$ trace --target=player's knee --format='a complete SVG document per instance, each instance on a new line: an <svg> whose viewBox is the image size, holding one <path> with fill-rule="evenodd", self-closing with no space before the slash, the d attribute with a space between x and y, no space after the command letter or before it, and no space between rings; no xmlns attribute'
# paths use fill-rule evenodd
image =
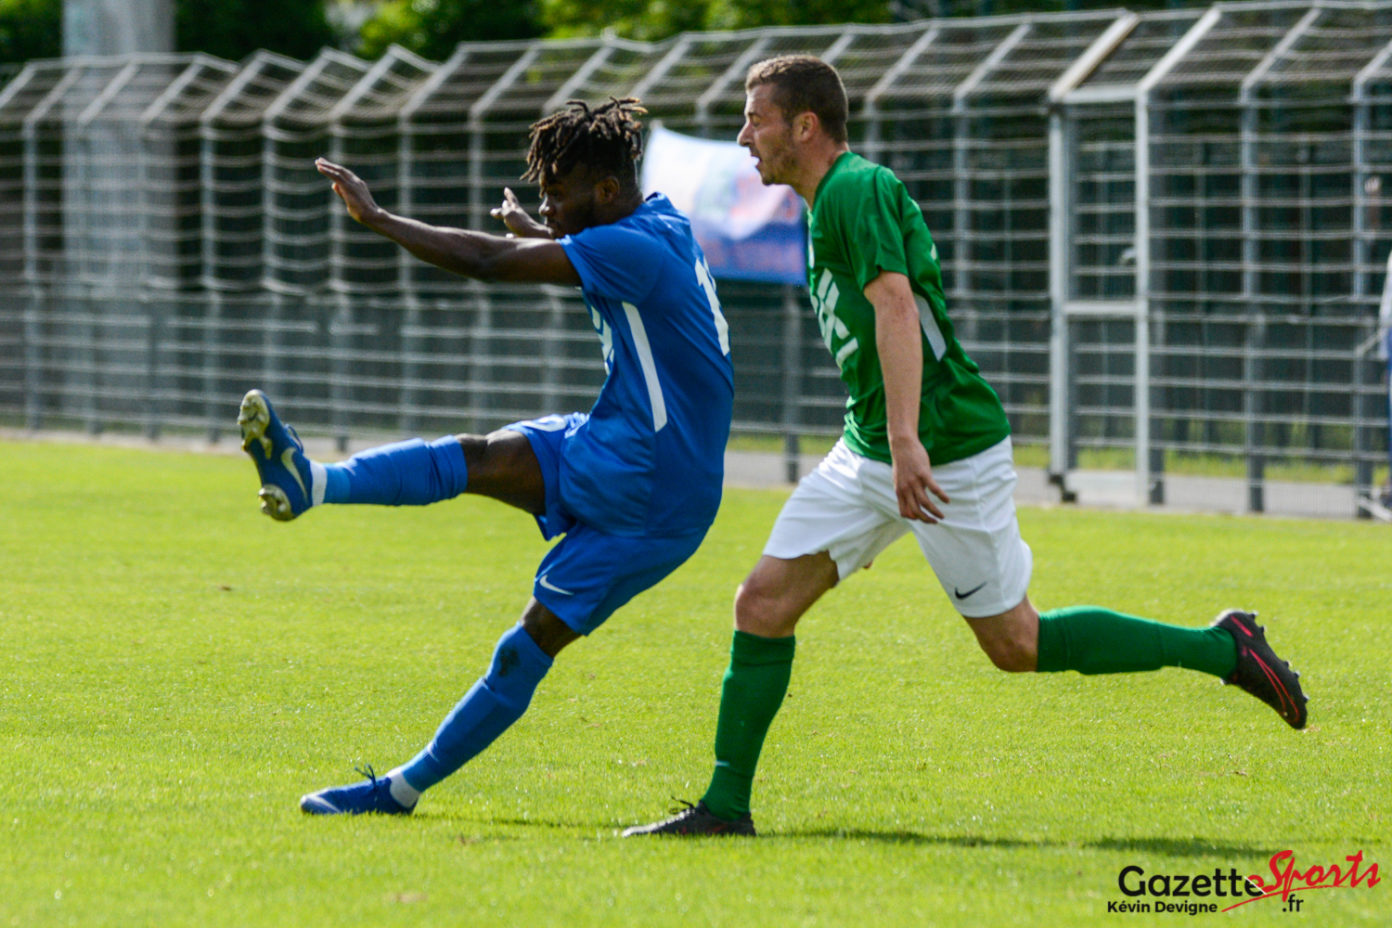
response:
<svg viewBox="0 0 1392 928"><path fill-rule="evenodd" d="M1035 648L1028 642L1016 637L1001 637L981 640L981 646L994 665L1002 671L1013 673L1023 673L1036 671L1037 655Z"/></svg>
<svg viewBox="0 0 1392 928"><path fill-rule="evenodd" d="M753 618L763 611L769 599L762 585L755 578L751 577L742 582L736 589L734 600L734 610L737 626L742 628L744 622Z"/></svg>
<svg viewBox="0 0 1392 928"><path fill-rule="evenodd" d="M1039 616L1026 595L1017 606L1000 615L978 618L968 617L967 622L975 635L981 648L998 669L1013 673L1034 672L1037 667Z"/></svg>
<svg viewBox="0 0 1392 928"><path fill-rule="evenodd" d="M469 491L478 494L492 496L533 513L540 512L544 507L544 484L538 460L527 437L517 431L501 430L485 435L458 435L468 473Z"/></svg>
<svg viewBox="0 0 1392 928"><path fill-rule="evenodd" d="M779 637L790 633L797 620L797 615L787 615L779 591L755 574L746 579L736 590L734 606L735 626L738 630L766 637Z"/></svg>

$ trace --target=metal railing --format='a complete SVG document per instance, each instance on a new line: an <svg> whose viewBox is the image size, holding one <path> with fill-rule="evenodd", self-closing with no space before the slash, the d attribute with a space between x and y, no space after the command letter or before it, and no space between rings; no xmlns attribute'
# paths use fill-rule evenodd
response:
<svg viewBox="0 0 1392 928"><path fill-rule="evenodd" d="M0 423L23 427L227 433L238 396L253 384L284 394L304 429L344 441L361 433L482 430L543 412L587 408L603 373L579 295L563 288L478 285L428 267L348 221L311 163L325 153L363 174L383 204L431 222L490 228L488 210L521 173L527 126L568 99L637 94L668 129L732 140L741 122L743 73L754 60L784 51L817 53L839 67L850 95L852 147L894 168L920 203L937 240L959 336L1004 398L1019 444L1050 447L1050 471L1067 494L1079 468L1098 456L1135 469L1137 495L1159 500L1175 460L1204 456L1242 467L1254 510L1273 465L1303 467L1369 491L1388 454L1386 400L1375 346L1392 229L1392 2L1275 3L1141 14L1119 11L691 34L654 44L608 38L462 45L445 62L427 62L397 47L373 63L328 50L306 63L262 52L236 64L202 55L31 62L0 90ZM737 369L736 429L793 436L837 430L844 394L801 293L789 287L721 281Z"/></svg>

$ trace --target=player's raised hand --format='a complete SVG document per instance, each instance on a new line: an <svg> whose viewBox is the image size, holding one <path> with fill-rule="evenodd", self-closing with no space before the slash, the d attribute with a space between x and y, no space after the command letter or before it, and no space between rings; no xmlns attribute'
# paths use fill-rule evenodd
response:
<svg viewBox="0 0 1392 928"><path fill-rule="evenodd" d="M344 202L350 216L357 222L369 225L376 214L381 212L365 182L349 169L321 157L315 160L316 169L332 181L332 189Z"/></svg>
<svg viewBox="0 0 1392 928"><path fill-rule="evenodd" d="M552 238L550 231L544 224L533 219L521 205L511 188L504 188L504 197L501 205L490 210L492 217L502 221L512 234L518 237L535 238Z"/></svg>

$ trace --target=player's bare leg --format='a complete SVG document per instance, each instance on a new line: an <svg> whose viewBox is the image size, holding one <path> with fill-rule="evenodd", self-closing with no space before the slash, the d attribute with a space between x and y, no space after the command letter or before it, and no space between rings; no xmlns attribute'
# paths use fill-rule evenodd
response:
<svg viewBox="0 0 1392 928"><path fill-rule="evenodd" d="M1034 672L1037 668L1039 629L1039 614L1027 596L1017 606L1006 612L996 616L966 619L980 646L997 668L1008 672Z"/></svg>
<svg viewBox="0 0 1392 928"><path fill-rule="evenodd" d="M735 594L735 628L740 631L768 638L779 638L793 635L797 623L809 608L838 583L838 571L835 563L825 551L797 558L786 559L762 556Z"/></svg>
<svg viewBox="0 0 1392 928"><path fill-rule="evenodd" d="M468 486L466 492L490 497L534 515L545 509L545 487L542 473L530 443L523 433L505 429L482 436L458 435L468 469Z"/></svg>

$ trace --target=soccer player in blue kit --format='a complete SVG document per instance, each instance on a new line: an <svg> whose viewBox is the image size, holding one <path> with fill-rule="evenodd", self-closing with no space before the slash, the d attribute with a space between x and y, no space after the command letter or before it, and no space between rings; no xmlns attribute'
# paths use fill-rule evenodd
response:
<svg viewBox="0 0 1392 928"><path fill-rule="evenodd" d="M522 715L560 649L593 631L630 598L657 583L695 553L719 506L734 391L727 330L707 264L685 217L660 193L643 198L636 171L642 144L637 99L612 100L594 109L576 101L532 126L525 178L541 186L540 223L528 216L509 189L495 214L513 234L504 236L433 226L390 213L376 204L364 182L345 167L321 159L316 163L355 220L441 268L482 280L579 285L601 341L608 375L591 411L514 423L490 434L450 436L428 443L418 439L371 449L335 465L313 461L259 390L246 394L239 418L244 448L258 466L263 511L279 520L291 520L316 504L426 505L468 492L492 497L532 514L546 539L563 536L542 559L521 621L502 636L485 673L442 722L432 741L412 759L378 778L369 767L366 780L305 795L299 804L307 814L411 813L421 795L487 747Z"/></svg>

